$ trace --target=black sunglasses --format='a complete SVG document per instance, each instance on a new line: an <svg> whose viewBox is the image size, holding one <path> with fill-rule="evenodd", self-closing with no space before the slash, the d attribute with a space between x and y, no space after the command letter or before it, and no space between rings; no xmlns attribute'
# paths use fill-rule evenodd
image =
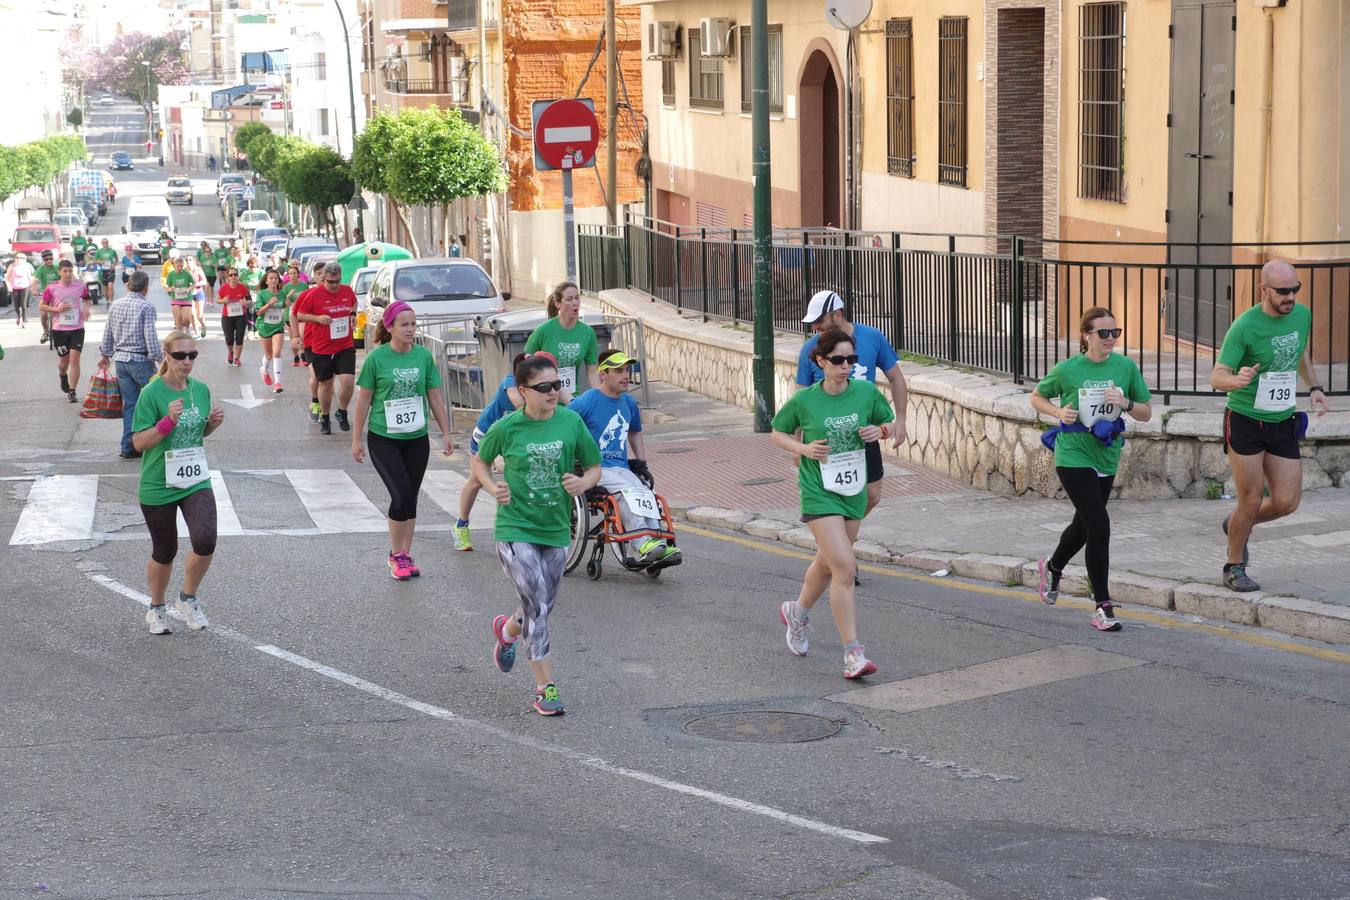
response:
<svg viewBox="0 0 1350 900"><path fill-rule="evenodd" d="M858 354L850 354L848 355L832 355L824 357L828 362L837 365L841 365L846 363L851 366L857 364L860 358Z"/></svg>
<svg viewBox="0 0 1350 900"><path fill-rule="evenodd" d="M199 356L199 351L195 350L191 351L174 351L167 354L174 359L179 361L188 360L194 360Z"/></svg>
<svg viewBox="0 0 1350 900"><path fill-rule="evenodd" d="M1290 296L1296 294L1300 291L1302 286L1301 282L1289 287L1277 287L1266 285L1277 294L1281 296Z"/></svg>
<svg viewBox="0 0 1350 900"><path fill-rule="evenodd" d="M1123 332L1122 328L1117 327L1112 329L1105 329L1099 328L1089 333L1095 333L1102 338L1119 338Z"/></svg>
<svg viewBox="0 0 1350 900"><path fill-rule="evenodd" d="M561 380L524 385L522 386L533 390L541 394L546 394L562 390L565 383Z"/></svg>
<svg viewBox="0 0 1350 900"><path fill-rule="evenodd" d="M338 279L333 280L325 279L324 283L328 285L340 285L342 280Z"/></svg>

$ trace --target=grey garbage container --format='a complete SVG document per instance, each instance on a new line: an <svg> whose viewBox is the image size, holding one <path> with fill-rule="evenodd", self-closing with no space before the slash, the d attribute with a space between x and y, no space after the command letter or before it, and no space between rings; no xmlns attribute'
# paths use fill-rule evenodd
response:
<svg viewBox="0 0 1350 900"><path fill-rule="evenodd" d="M482 319L475 328L480 347L479 360L483 375L483 386L486 402L490 401L500 383L512 370L512 362L517 354L522 353L530 335L536 327L547 319L546 310L542 307L511 311ZM599 352L609 348L611 333L602 313L583 309L581 318L595 330ZM578 366L578 393L590 387L584 366Z"/></svg>

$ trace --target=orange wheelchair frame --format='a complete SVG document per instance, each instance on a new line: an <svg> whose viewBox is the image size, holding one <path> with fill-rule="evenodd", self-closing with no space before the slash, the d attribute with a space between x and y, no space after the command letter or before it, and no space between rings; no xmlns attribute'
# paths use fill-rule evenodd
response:
<svg viewBox="0 0 1350 900"><path fill-rule="evenodd" d="M675 539L673 526L664 497L655 494L660 511L663 528L625 531L619 506L623 496L600 488L595 488L574 499L572 514L572 540L564 573L570 573L578 566L590 547L590 557L585 570L589 578L597 580L602 576L604 552L608 545L619 564L629 571L640 571L653 578L658 577L663 569L670 566L659 563L645 564L640 562L630 547L633 541L653 538L673 543Z"/></svg>

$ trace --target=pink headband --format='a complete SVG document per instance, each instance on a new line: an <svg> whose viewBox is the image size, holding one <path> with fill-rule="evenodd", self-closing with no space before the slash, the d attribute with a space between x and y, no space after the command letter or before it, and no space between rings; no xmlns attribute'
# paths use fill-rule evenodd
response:
<svg viewBox="0 0 1350 900"><path fill-rule="evenodd" d="M406 311L412 311L412 307L407 303L403 301L395 301L388 305L383 315L383 324L386 329L391 329L399 313Z"/></svg>

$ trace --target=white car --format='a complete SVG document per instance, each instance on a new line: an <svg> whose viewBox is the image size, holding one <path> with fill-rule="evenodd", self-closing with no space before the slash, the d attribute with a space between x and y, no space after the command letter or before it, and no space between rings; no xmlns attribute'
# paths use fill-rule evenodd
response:
<svg viewBox="0 0 1350 900"><path fill-rule="evenodd" d="M100 106L111 106L115 104L114 98L110 96L102 96L98 102Z"/></svg>
<svg viewBox="0 0 1350 900"><path fill-rule="evenodd" d="M74 235L76 230L81 230L87 233L90 226L84 211L77 207L63 207L56 211L54 217L54 223L60 231L62 240L68 242Z"/></svg>
<svg viewBox="0 0 1350 900"><path fill-rule="evenodd" d="M265 210L245 210L239 214L236 224L236 230L246 247L251 243L251 235L254 230L263 227L276 227L270 214Z"/></svg>
<svg viewBox="0 0 1350 900"><path fill-rule="evenodd" d="M392 301L399 300L409 303L420 320L427 316L444 316L467 317L500 313L505 307L505 301L489 276L475 261L465 258L425 258L389 261L382 264L370 285L365 304L368 321L374 321ZM472 335L472 326L467 324L462 328L467 334Z"/></svg>

